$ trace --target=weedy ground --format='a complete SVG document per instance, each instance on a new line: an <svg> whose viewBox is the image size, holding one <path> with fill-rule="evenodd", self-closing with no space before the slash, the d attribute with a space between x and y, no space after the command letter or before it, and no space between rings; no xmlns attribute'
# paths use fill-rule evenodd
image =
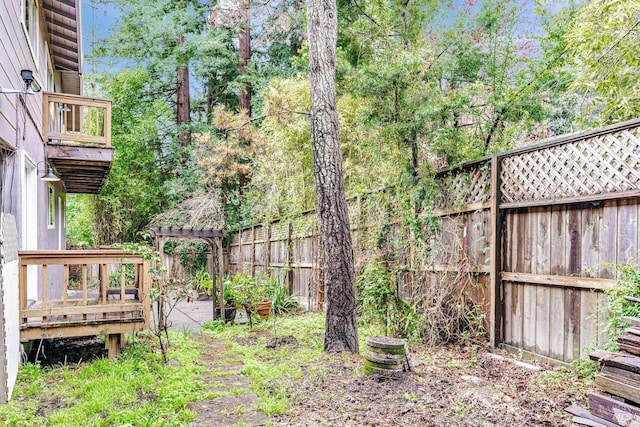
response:
<svg viewBox="0 0 640 427"><path fill-rule="evenodd" d="M31 364L22 366L12 401L0 407L0 422L17 426L106 426L253 425L264 424L278 426L410 426L513 426L517 425L544 426L571 425L571 417L562 410L571 403L586 406L586 395L592 388L590 380L580 378L574 369L541 365L541 371L533 371L491 356L491 350L481 346L465 346L430 348L410 345L412 372L390 376L365 376L362 372L362 358L358 355L327 355L323 351L324 318L317 313L272 319L250 328L246 325L225 325L215 322L205 324L201 334L172 333L168 364L164 364L153 339L145 334L133 337L117 361L99 359L91 362L69 363L48 367ZM365 336L381 334L378 328L367 326L360 329L361 350L365 351Z"/></svg>

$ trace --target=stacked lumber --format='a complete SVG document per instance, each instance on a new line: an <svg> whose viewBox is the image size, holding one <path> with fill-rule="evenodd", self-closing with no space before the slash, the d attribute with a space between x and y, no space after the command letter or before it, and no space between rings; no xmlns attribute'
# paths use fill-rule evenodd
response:
<svg viewBox="0 0 640 427"><path fill-rule="evenodd" d="M591 393L589 397L590 411L573 406L566 409L575 416L573 421L579 424L597 427L605 426L610 427L620 426L627 427L640 427L640 318L630 317L621 318L633 327L626 329L623 335L617 338L617 342L620 352L614 353L598 350L589 355L590 359L600 362L602 370L596 377L595 383L600 393ZM624 297L630 301L640 303L640 298Z"/></svg>

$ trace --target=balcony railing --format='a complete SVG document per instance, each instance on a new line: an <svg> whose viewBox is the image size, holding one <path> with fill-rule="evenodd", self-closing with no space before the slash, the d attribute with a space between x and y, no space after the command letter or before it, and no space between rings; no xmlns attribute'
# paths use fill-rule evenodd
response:
<svg viewBox="0 0 640 427"><path fill-rule="evenodd" d="M77 251L19 251L19 292L21 340L25 341L43 338L54 338L105 334L118 339L122 333L139 331L148 328L150 312L150 284L149 263L139 256L117 250L81 250Z"/></svg>
<svg viewBox="0 0 640 427"><path fill-rule="evenodd" d="M111 101L102 99L59 93L43 92L43 129L45 141L60 144L72 144L93 145L101 147L111 147Z"/></svg>

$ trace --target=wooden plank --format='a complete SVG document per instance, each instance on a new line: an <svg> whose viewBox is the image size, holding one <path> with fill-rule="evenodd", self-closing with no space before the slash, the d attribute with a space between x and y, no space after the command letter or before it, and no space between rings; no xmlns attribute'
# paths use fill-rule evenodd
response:
<svg viewBox="0 0 640 427"><path fill-rule="evenodd" d="M549 291L550 306L549 307L550 314L549 323L549 353L550 357L559 360L564 360L565 344L565 323L564 300L564 290L559 288L551 288Z"/></svg>
<svg viewBox="0 0 640 427"><path fill-rule="evenodd" d="M618 337L617 340L619 343L623 343L629 345L633 345L637 347L640 352L640 337L637 336L632 334L625 334L623 335Z"/></svg>
<svg viewBox="0 0 640 427"><path fill-rule="evenodd" d="M501 277L502 265L502 218L500 212L499 206L501 194L500 191L500 179L501 173L500 169L501 159L497 156L493 156L491 163L491 200L490 249L490 273L489 296L489 336L491 346L497 346L503 339L501 332L501 328L503 315L503 302L501 297L502 281Z"/></svg>
<svg viewBox="0 0 640 427"><path fill-rule="evenodd" d="M144 329L144 323L143 319L128 319L125 321L118 319L117 321L95 322L87 321L86 324L78 325L66 324L52 325L45 327L31 327L20 331L20 338L21 342L42 339L48 339L102 335L106 335L110 333L129 333L138 332Z"/></svg>
<svg viewBox="0 0 640 427"><path fill-rule="evenodd" d="M537 287L534 285L526 284L522 287L524 288L523 305L523 347L527 350L534 352L536 352L536 327L537 323L536 319L537 301L536 295Z"/></svg>
<svg viewBox="0 0 640 427"><path fill-rule="evenodd" d="M62 292L62 296L63 306L67 306L68 300L69 277L69 266L70 265L66 264L63 267L63 273Z"/></svg>
<svg viewBox="0 0 640 427"><path fill-rule="evenodd" d="M562 276L566 275L565 250L565 234L566 226L564 221L565 213L563 209L558 207L553 207L550 213L550 275Z"/></svg>
<svg viewBox="0 0 640 427"><path fill-rule="evenodd" d="M581 237L582 235L581 210L574 208L566 210L566 218L565 218L567 225L565 237L565 259L567 263L567 267L566 274L569 276L581 274L581 266L582 242Z"/></svg>
<svg viewBox="0 0 640 427"><path fill-rule="evenodd" d="M82 270L82 305L87 305L88 289L88 282L87 265L83 264L81 268Z"/></svg>
<svg viewBox="0 0 640 427"><path fill-rule="evenodd" d="M116 313L119 312L135 312L140 311L144 308L142 303L138 302L133 303L115 304L80 306L54 307L21 310L21 316L32 318L34 317L55 316L89 314Z"/></svg>
<svg viewBox="0 0 640 427"><path fill-rule="evenodd" d="M607 318L609 314L607 297L604 292L598 292L597 295L598 304L597 311L597 322L596 324L598 329L597 336L597 347L603 347L609 340L607 326L609 322Z"/></svg>
<svg viewBox="0 0 640 427"><path fill-rule="evenodd" d="M640 357L640 348L634 345L630 345L625 343L622 343L618 342L617 344L619 349L635 355Z"/></svg>
<svg viewBox="0 0 640 427"><path fill-rule="evenodd" d="M633 317L627 316L623 316L621 319L625 322L631 325L636 327L640 327L640 318Z"/></svg>
<svg viewBox="0 0 640 427"><path fill-rule="evenodd" d="M611 374L611 375L623 377L630 381L637 386L640 386L640 374L629 370L622 369L622 368L605 365L601 365L601 372L605 374Z"/></svg>
<svg viewBox="0 0 640 427"><path fill-rule="evenodd" d="M519 283L512 283L513 288L512 297L513 295L512 311L513 315L512 316L512 340L515 346L523 346L524 313L524 286Z"/></svg>
<svg viewBox="0 0 640 427"><path fill-rule="evenodd" d="M640 374L640 358L626 354L614 353L602 350L597 350L589 354L590 359L601 363L602 365L620 368L630 372Z"/></svg>
<svg viewBox="0 0 640 427"><path fill-rule="evenodd" d="M451 209L434 209L434 215L440 217L457 215L465 213L490 209L491 205L491 201L487 202L480 202L468 204L463 206Z"/></svg>
<svg viewBox="0 0 640 427"><path fill-rule="evenodd" d="M589 418L584 418L575 416L572 418L572 422L577 424L584 425L588 427L606 427L606 425L592 420Z"/></svg>
<svg viewBox="0 0 640 427"><path fill-rule="evenodd" d="M516 282L568 288L577 288L590 290L595 289L610 289L616 286L616 280L591 278L575 277L533 274L502 272L502 279Z"/></svg>
<svg viewBox="0 0 640 427"><path fill-rule="evenodd" d="M504 292L504 314L503 318L504 326L504 342L508 344L514 344L513 341L512 329L513 327L513 317L515 309L513 306L513 289L515 285L510 282L503 282L502 285Z"/></svg>
<svg viewBox="0 0 640 427"><path fill-rule="evenodd" d="M637 254L638 244L638 233L637 229L638 223L638 205L636 200L621 200L618 205L618 229L617 258L616 262L619 264L638 264Z"/></svg>
<svg viewBox="0 0 640 427"><path fill-rule="evenodd" d="M121 272L120 279L120 301L125 301L126 289L126 278L125 274L126 266L124 265L120 265Z"/></svg>
<svg viewBox="0 0 640 427"><path fill-rule="evenodd" d="M45 264L46 265L42 265L42 301L43 305L47 306L48 296L48 266Z"/></svg>
<svg viewBox="0 0 640 427"><path fill-rule="evenodd" d="M589 205L585 205L582 209L581 220L582 218L581 230L582 234L581 239L581 276L587 276L594 277L597 273L600 266L599 251L599 231L602 226L602 220L600 210Z"/></svg>
<svg viewBox="0 0 640 427"><path fill-rule="evenodd" d="M640 298L636 298L631 296L624 296L624 299L628 301L633 302L640 303Z"/></svg>
<svg viewBox="0 0 640 427"><path fill-rule="evenodd" d="M625 330L626 333L632 334L638 336L640 336L640 327L633 327Z"/></svg>
<svg viewBox="0 0 640 427"><path fill-rule="evenodd" d="M598 295L594 292L582 291L580 294L580 338L580 357L587 357L590 350L596 347L597 341L597 317Z"/></svg>
<svg viewBox="0 0 640 427"><path fill-rule="evenodd" d="M106 341L106 345L108 353L108 359L116 359L120 355L121 343L121 336L120 332L115 334L109 334Z"/></svg>
<svg viewBox="0 0 640 427"><path fill-rule="evenodd" d="M99 275L100 285L99 283L100 291L100 304L107 304L107 289L109 281L109 273L107 264L100 264L99 269Z"/></svg>
<svg viewBox="0 0 640 427"><path fill-rule="evenodd" d="M516 209L533 207L560 205L565 205L581 203L595 202L607 200L621 200L639 197L640 195L640 190L626 190L628 191L615 192L582 196L537 200L521 202L502 203L499 209Z"/></svg>
<svg viewBox="0 0 640 427"><path fill-rule="evenodd" d="M600 269L597 277L611 279L616 279L616 273L613 265L617 262L617 234L618 230L617 215L617 202L613 200L611 201L605 201L602 208L602 228L599 234L600 260Z"/></svg>
<svg viewBox="0 0 640 427"><path fill-rule="evenodd" d="M601 373L595 377L595 385L600 389L615 396L621 397L640 406L640 388L623 377L610 374ZM597 413L595 414L602 417L602 414ZM638 410L638 415L640 415L640 407ZM640 418L638 420L640 423Z"/></svg>
<svg viewBox="0 0 640 427"><path fill-rule="evenodd" d="M536 353L549 356L550 340L550 289L546 286L536 286L536 333L535 344ZM535 214L536 222L535 226L536 230L534 245L535 247L535 272L539 274L548 274L550 270L550 222L550 210L545 209L543 210L537 210Z"/></svg>
<svg viewBox="0 0 640 427"><path fill-rule="evenodd" d="M564 361L570 362L579 358L580 356L580 342L581 312L580 305L581 301L580 296L580 290L579 290L569 288L564 290L564 303L565 323L564 327L565 333Z"/></svg>
<svg viewBox="0 0 640 427"><path fill-rule="evenodd" d="M640 408L636 407L603 395L595 393L591 393L589 396L589 403L592 414L599 417L622 426L628 426L630 427L640 425Z"/></svg>
<svg viewBox="0 0 640 427"><path fill-rule="evenodd" d="M146 329L150 326L151 300L151 287L152 281L150 272L151 266L151 261L145 260L142 266L142 279L140 289L143 307L144 328ZM219 253L222 253L221 249ZM219 241L217 242L221 245Z"/></svg>
<svg viewBox="0 0 640 427"><path fill-rule="evenodd" d="M578 417L588 419L595 422L600 424L606 427L619 427L619 425L594 415L585 409L579 407L574 405L572 405L564 410Z"/></svg>

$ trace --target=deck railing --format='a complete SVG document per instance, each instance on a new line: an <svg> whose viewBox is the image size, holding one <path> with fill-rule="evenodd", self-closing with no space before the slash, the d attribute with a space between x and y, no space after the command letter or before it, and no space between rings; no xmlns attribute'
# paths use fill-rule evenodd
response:
<svg viewBox="0 0 640 427"><path fill-rule="evenodd" d="M81 336L97 334L116 334L144 329L149 325L150 305L150 284L149 263L140 256L117 250L81 250L77 251L19 251L19 291L21 340L70 336Z"/></svg>
<svg viewBox="0 0 640 427"><path fill-rule="evenodd" d="M59 93L44 92L43 97L43 129L45 141L63 144L77 144L103 146L111 147L111 101L102 99Z"/></svg>

